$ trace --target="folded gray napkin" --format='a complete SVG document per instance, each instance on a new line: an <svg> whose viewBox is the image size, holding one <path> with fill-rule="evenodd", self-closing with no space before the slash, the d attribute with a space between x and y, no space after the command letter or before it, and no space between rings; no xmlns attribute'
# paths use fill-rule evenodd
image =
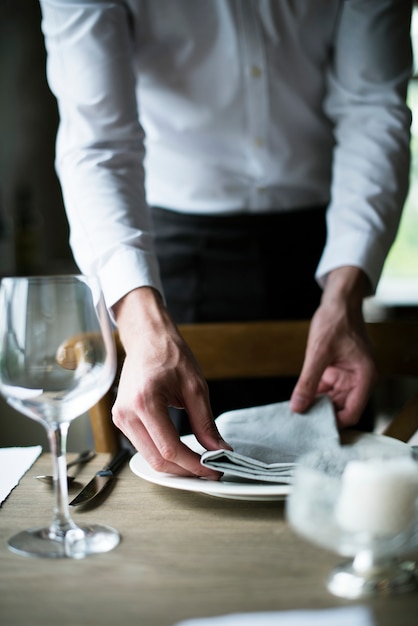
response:
<svg viewBox="0 0 418 626"><path fill-rule="evenodd" d="M291 412L289 402L284 402L226 412L217 418L216 423L223 438L233 447L233 451L224 450L208 451L201 456L201 464L228 475L253 480L280 483L291 483L296 460L299 456L312 450L333 448L339 446L340 442L333 405L328 396L324 395L317 398L309 410L303 414Z"/></svg>

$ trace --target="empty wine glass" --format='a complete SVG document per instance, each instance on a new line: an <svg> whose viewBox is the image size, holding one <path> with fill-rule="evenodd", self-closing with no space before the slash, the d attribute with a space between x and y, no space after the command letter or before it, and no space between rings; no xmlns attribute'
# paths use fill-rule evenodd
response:
<svg viewBox="0 0 418 626"><path fill-rule="evenodd" d="M53 460L54 489L55 499L53 521L49 526L25 530L9 538L8 545L11 550L25 556L82 558L90 554L110 551L120 542L118 530L102 525L79 526L70 518L66 474L66 442L70 422L93 406L109 388L114 378L116 366L115 348L110 319L96 278L78 275L37 277L3 278L0 288L0 392L14 409L39 422L46 428Z"/></svg>
<svg viewBox="0 0 418 626"><path fill-rule="evenodd" d="M331 571L327 581L327 588L332 594L351 599L384 594L412 591L418 588L415 564L404 557L418 548L418 465L407 445L404 450L363 446L348 446L337 451L313 452L301 457L295 470L293 487L286 506L287 516L293 529L303 537L321 546L351 559L337 566Z"/></svg>

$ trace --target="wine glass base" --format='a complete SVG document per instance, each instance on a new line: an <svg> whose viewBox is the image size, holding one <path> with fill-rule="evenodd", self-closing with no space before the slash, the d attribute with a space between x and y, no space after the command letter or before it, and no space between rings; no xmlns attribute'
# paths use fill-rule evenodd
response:
<svg viewBox="0 0 418 626"><path fill-rule="evenodd" d="M50 527L29 529L18 533L8 540L8 547L13 552L24 556L46 558L71 558L80 559L90 555L107 552L115 548L120 543L120 535L118 531L108 526L94 524L86 526L79 526L72 528L61 534L54 533Z"/></svg>
<svg viewBox="0 0 418 626"><path fill-rule="evenodd" d="M356 570L351 562L337 566L331 573L327 581L327 589L334 595L345 598L354 599L373 596L395 594L416 591L418 588L418 578L414 563L409 562L399 563L394 561L381 568L372 568L368 571L360 572Z"/></svg>

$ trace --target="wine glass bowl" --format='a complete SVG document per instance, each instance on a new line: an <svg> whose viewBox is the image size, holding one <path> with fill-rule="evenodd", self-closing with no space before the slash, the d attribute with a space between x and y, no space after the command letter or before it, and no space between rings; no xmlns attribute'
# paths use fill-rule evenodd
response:
<svg viewBox="0 0 418 626"><path fill-rule="evenodd" d="M375 446L346 446L331 452L313 452L299 459L294 476L294 482L286 506L287 517L291 526L299 535L316 544L350 559L332 570L327 581L327 588L334 595L351 599L377 595L410 591L418 588L415 564L402 558L418 549L418 464L406 447L405 451L385 449L378 451Z"/></svg>
<svg viewBox="0 0 418 626"><path fill-rule="evenodd" d="M119 532L109 527L96 525L81 527L74 523L69 513L66 473L66 440L70 423L96 403L106 392L113 381L116 368L116 356L111 322L96 278L78 275L58 276L3 278L0 288L0 391L10 405L23 414L39 422L46 428L53 460L55 501L53 522L47 527L22 531L7 541L11 551L28 556L65 557L81 558L89 554L111 550L120 540Z"/></svg>

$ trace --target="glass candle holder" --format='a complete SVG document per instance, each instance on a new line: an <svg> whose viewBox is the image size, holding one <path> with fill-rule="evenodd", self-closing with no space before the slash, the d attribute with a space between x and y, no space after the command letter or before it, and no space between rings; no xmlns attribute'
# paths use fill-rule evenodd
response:
<svg viewBox="0 0 418 626"><path fill-rule="evenodd" d="M335 595L348 598L357 598L384 593L396 593L414 590L418 588L415 564L402 558L418 547L418 464L407 447L404 452L386 449L379 452L376 448L348 446L332 452L314 452L300 458L294 474L294 483L286 505L287 517L292 528L304 538L321 546L351 559L337 566L330 574L327 581L327 589Z"/></svg>

